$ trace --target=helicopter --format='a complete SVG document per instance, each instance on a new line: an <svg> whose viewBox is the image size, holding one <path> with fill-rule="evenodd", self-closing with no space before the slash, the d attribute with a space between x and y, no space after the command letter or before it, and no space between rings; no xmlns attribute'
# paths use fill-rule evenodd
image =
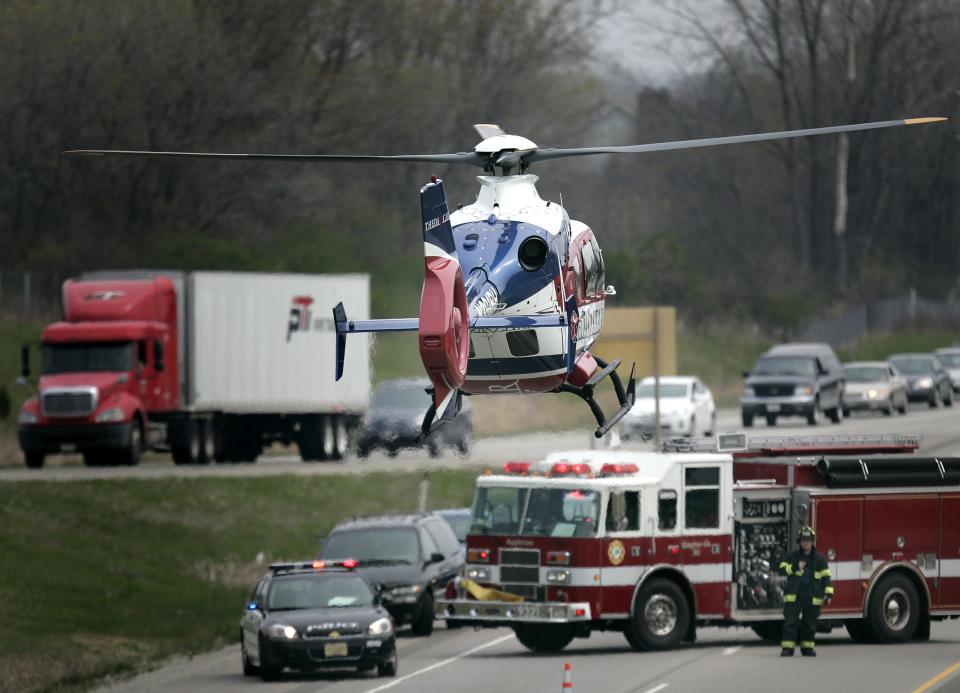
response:
<svg viewBox="0 0 960 693"><path fill-rule="evenodd" d="M391 155L267 154L117 150L67 150L64 155L210 158L255 161L380 163L413 162L465 165L481 168L479 193L474 203L449 212L442 180L434 177L419 190L424 247L424 278L418 317L350 321L341 302L332 309L336 333L336 379L342 376L349 333L417 332L421 361L431 382L430 403L421 423L423 435L458 415L464 395L564 392L576 395L588 405L597 423L595 437L603 437L633 406L635 399L635 365L625 386L617 371L621 360L604 361L590 352L602 329L605 299L616 294L615 287L605 285L605 263L596 236L585 223L572 219L562 205L541 199L536 188L537 176L527 172L532 165L559 158L605 154L644 153L764 141L942 122L944 117L922 117L794 130L633 145L572 148L542 148L523 136L509 134L493 123L474 125L482 140L469 152ZM594 397L595 387L609 377L620 407L607 417Z"/></svg>

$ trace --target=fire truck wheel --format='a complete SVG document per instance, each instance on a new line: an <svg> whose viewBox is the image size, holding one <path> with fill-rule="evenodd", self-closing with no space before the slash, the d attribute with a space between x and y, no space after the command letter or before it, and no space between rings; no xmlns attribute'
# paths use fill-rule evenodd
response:
<svg viewBox="0 0 960 693"><path fill-rule="evenodd" d="M420 608L411 626L413 634L417 636L428 636L432 634L434 625L435 613L433 596L429 591L422 596Z"/></svg>
<svg viewBox="0 0 960 693"><path fill-rule="evenodd" d="M646 650L662 650L671 649L679 645L688 629L690 618L689 605L680 587L670 580L656 578L649 581L641 590L634 605L633 616L629 625L634 639Z"/></svg>
<svg viewBox="0 0 960 693"><path fill-rule="evenodd" d="M910 639L916 630L920 615L920 607L916 589L910 579L900 574L891 574L884 577L876 587L871 597L868 615L869 623L879 642L884 643L904 642Z"/></svg>
<svg viewBox="0 0 960 693"><path fill-rule="evenodd" d="M528 649L535 652L559 652L573 640L575 633L572 626L565 624L519 624L513 627L517 639Z"/></svg>
<svg viewBox="0 0 960 693"><path fill-rule="evenodd" d="M849 619L844 622L846 628L852 640L859 644L869 644L876 643L877 639L868 621L864 619Z"/></svg>
<svg viewBox="0 0 960 693"><path fill-rule="evenodd" d="M751 629L762 639L769 642L780 642L782 638L783 626L783 621L779 620L775 621L764 621L751 624Z"/></svg>

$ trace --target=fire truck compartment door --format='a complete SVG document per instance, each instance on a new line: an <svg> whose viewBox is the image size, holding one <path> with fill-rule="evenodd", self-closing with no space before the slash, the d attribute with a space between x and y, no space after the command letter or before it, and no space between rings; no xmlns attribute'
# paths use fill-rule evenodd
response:
<svg viewBox="0 0 960 693"><path fill-rule="evenodd" d="M816 544L818 551L827 557L835 592L831 607L853 610L861 608L863 596L863 580L869 579L870 568L862 575L862 561L864 552L862 538L862 524L863 500L859 498L818 498L815 504Z"/></svg>

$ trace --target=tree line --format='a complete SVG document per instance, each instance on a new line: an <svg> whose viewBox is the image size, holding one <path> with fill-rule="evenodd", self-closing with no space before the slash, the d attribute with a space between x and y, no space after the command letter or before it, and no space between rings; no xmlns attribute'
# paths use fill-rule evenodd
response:
<svg viewBox="0 0 960 693"><path fill-rule="evenodd" d="M612 68L598 52L610 15L629 17L632 5L609 0L510 2L506 0L289 0L285 2L172 0L9 0L0 7L0 194L0 269L63 272L127 266L321 272L370 270L374 275L375 313L413 310L420 282L417 190L432 173L445 177L451 204L473 202L476 172L417 164L331 166L145 159L63 159L58 152L73 148L302 153L401 153L464 151L476 143L471 123L495 122L544 146L607 145L590 139L610 97ZM736 318L781 327L834 304L900 292L910 286L940 298L956 287L960 260L958 143L953 124L654 155L608 157L590 166L575 158L536 167L542 197L559 201L598 233L621 304L671 303L696 322ZM615 96L628 104L635 143L927 115L957 115L960 104L960 14L952 0L725 0L707 16L696 2L671 3L672 28L700 41L700 69L657 89L635 81ZM631 41L647 41L650 33L638 29Z"/></svg>

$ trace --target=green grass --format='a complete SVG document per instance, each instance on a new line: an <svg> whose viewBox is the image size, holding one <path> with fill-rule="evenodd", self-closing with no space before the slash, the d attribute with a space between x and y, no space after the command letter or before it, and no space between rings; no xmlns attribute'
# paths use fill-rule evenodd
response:
<svg viewBox="0 0 960 693"><path fill-rule="evenodd" d="M380 474L364 476L277 476L252 479L173 479L144 481L36 482L0 484L0 601L7 606L0 635L0 690L84 690L105 675L139 670L168 655L198 653L236 640L244 597L272 560L309 558L317 553L316 535L325 535L338 521L351 515L415 510L422 474ZM465 506L471 500L476 471L432 471L428 508Z"/></svg>
<svg viewBox="0 0 960 693"><path fill-rule="evenodd" d="M751 368L759 355L775 343L774 339L756 331L745 328L726 327L712 329L702 332L687 330L678 330L677 341L678 373L684 375L697 375L706 383L713 393L718 406L735 406L743 387L743 371Z"/></svg>
<svg viewBox="0 0 960 693"><path fill-rule="evenodd" d="M932 331L907 332L888 335L879 335L869 336L855 344L837 349L837 354L843 361L866 360L884 360L895 353L910 352L927 352L957 344L960 337L957 333L950 331Z"/></svg>

